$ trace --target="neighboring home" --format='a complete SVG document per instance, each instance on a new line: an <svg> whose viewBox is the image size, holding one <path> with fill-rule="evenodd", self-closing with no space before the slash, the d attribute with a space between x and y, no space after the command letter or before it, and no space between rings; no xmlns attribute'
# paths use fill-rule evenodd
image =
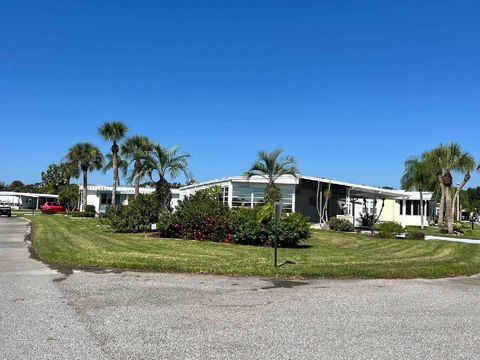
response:
<svg viewBox="0 0 480 360"><path fill-rule="evenodd" d="M87 185L87 205L94 205L97 213L103 213L112 202L112 186L98 185ZM117 204L127 205L130 198L134 197L135 191L135 187L117 186L117 195L116 200ZM179 193L178 189L172 189L172 206L175 207L178 201ZM79 202L78 206L80 209L83 202L83 185L79 185ZM154 192L155 188L140 188L140 194L150 194Z"/></svg>
<svg viewBox="0 0 480 360"><path fill-rule="evenodd" d="M316 177L300 175L296 177L287 174L276 181L281 191L281 201L286 212L299 212L309 217L312 222L319 223L319 217L318 207L324 200L324 194L330 185L331 195L327 209L328 218L337 217L347 218L357 227L364 225L361 218L368 214L379 214L380 221L395 221L405 225L420 225L420 219L419 208L420 204L418 192L406 192L402 190L392 190ZM244 176L236 176L204 182L182 187L179 190L179 201L201 189L213 186L220 186L222 201L231 208L244 206L251 207L264 205L263 196L267 180L258 176L248 178ZM425 223L428 224L428 217L434 215L433 197L431 192L424 192Z"/></svg>
<svg viewBox="0 0 480 360"><path fill-rule="evenodd" d="M379 218L380 221L394 221L405 225L420 226L421 224L420 209L420 192L408 192L401 190L397 190L408 196L400 199L391 200L391 199L385 201L385 206ZM424 225L428 226L429 219L433 219L435 216L436 206L434 194L433 192L422 192L424 212Z"/></svg>
<svg viewBox="0 0 480 360"><path fill-rule="evenodd" d="M39 209L44 203L58 200L58 195L49 194L27 193L4 191L0 191L0 203L3 204L8 205L14 208L23 209Z"/></svg>

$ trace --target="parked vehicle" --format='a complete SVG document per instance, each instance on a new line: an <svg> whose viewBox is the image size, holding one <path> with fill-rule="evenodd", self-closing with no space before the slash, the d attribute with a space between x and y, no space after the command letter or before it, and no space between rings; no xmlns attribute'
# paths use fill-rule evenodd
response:
<svg viewBox="0 0 480 360"><path fill-rule="evenodd" d="M0 216L3 215L7 215L5 216L11 217L11 206L3 204L0 204Z"/></svg>
<svg viewBox="0 0 480 360"><path fill-rule="evenodd" d="M46 202L45 204L40 207L41 212L43 213L52 215L61 212L66 212L67 210L66 206L62 203L52 202Z"/></svg>

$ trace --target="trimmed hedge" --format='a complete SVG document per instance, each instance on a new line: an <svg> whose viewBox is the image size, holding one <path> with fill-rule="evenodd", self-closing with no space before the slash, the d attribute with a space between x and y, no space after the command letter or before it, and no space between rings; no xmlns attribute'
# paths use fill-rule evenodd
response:
<svg viewBox="0 0 480 360"><path fill-rule="evenodd" d="M159 217L159 205L154 195L140 195L139 196L130 200L128 205L117 205L108 207L106 212L102 219L108 224L117 232L144 232L150 230L150 225L157 222Z"/></svg>
<svg viewBox="0 0 480 360"><path fill-rule="evenodd" d="M382 238L395 238L395 235L401 234L405 231L404 230L402 225L396 222L384 222L377 225L377 230L379 231L378 236Z"/></svg>
<svg viewBox="0 0 480 360"><path fill-rule="evenodd" d="M353 225L350 221L346 219L337 218L333 218L329 220L328 224L330 229L334 231L350 232L354 232L355 230Z"/></svg>

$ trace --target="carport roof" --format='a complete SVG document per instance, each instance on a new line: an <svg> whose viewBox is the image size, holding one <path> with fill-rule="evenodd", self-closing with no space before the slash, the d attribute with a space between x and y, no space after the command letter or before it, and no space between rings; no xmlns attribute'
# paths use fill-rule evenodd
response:
<svg viewBox="0 0 480 360"><path fill-rule="evenodd" d="M398 198L407 198L410 196L402 190L390 190L371 186L355 184L347 182L340 181L328 179L320 177L316 177L299 175L298 178L306 180L328 184L343 186L350 189L350 193L351 197L368 198L389 198L393 199Z"/></svg>
<svg viewBox="0 0 480 360"><path fill-rule="evenodd" d="M35 198L39 198L43 197L48 198L58 198L59 195L49 194L29 193L18 192L2 191L1 193L0 191L0 196L22 196Z"/></svg>

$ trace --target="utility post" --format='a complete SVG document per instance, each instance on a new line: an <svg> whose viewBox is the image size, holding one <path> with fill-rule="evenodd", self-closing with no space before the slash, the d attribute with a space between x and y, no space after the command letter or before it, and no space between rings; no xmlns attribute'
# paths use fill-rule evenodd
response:
<svg viewBox="0 0 480 360"><path fill-rule="evenodd" d="M281 217L282 209L282 203L280 202L275 202L274 204L275 216L275 227L274 248L274 265L275 271L277 271L278 265L278 242L279 226Z"/></svg>

